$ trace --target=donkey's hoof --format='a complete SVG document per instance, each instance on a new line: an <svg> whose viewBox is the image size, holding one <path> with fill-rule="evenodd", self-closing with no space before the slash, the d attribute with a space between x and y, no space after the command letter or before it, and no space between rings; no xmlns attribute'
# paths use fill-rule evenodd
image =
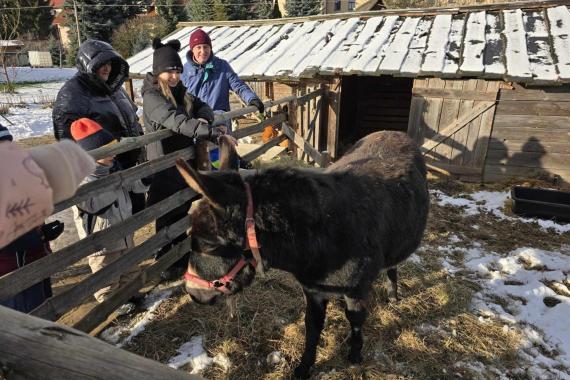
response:
<svg viewBox="0 0 570 380"><path fill-rule="evenodd" d="M363 357L361 353L362 352L350 352L348 356L348 359L351 364L358 364L362 362L363 361Z"/></svg>
<svg viewBox="0 0 570 380"><path fill-rule="evenodd" d="M294 375L295 379L308 379L309 377L310 367L308 367L304 365L300 364L302 365L297 366L294 371Z"/></svg>

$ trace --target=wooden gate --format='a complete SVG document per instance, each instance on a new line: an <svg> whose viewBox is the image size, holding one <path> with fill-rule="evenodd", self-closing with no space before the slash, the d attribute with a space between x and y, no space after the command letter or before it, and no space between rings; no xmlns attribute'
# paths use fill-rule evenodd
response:
<svg viewBox="0 0 570 380"><path fill-rule="evenodd" d="M465 179L480 179L483 171L490 136L491 136L497 96L501 82L474 79L468 80L444 80L436 78L414 80L413 94L408 129L408 133L420 146L428 164L432 166L460 176Z"/></svg>

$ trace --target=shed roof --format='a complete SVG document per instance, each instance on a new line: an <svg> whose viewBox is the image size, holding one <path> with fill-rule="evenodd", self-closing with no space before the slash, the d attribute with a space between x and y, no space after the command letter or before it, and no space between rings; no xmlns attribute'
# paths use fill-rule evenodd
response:
<svg viewBox="0 0 570 380"><path fill-rule="evenodd" d="M259 80L282 79L292 80L319 76L344 75L389 75L413 77L419 76L496 78L521 82L557 83L570 81L570 1L547 0L471 7L350 13L302 18L255 21L204 23L182 23L183 27L166 38L180 39L184 47L180 53L184 62L188 47L188 39L191 32L200 26L211 35L215 55L228 61L241 78ZM148 48L128 59L133 74L144 74L152 69L152 48Z"/></svg>

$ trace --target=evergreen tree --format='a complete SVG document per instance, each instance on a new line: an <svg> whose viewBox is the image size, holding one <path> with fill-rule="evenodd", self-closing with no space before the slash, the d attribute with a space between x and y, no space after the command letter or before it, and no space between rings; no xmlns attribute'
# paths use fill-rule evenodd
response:
<svg viewBox="0 0 570 380"><path fill-rule="evenodd" d="M226 9L227 15L227 20L244 20L250 18L251 14L250 9L252 4L252 0L221 0Z"/></svg>
<svg viewBox="0 0 570 380"><path fill-rule="evenodd" d="M166 22L167 28L167 34L175 30L178 23L187 19L186 10L184 6L181 6L180 1L176 0L155 0L155 8L158 15Z"/></svg>
<svg viewBox="0 0 570 380"><path fill-rule="evenodd" d="M210 21L214 19L214 0L190 0L186 8L186 10L189 20L194 21Z"/></svg>
<svg viewBox="0 0 570 380"><path fill-rule="evenodd" d="M50 36L51 28L51 23L53 19L52 10L49 0L20 0L18 4L22 7L20 15L20 22L18 28L18 35L21 37L26 36L32 39L45 39Z"/></svg>
<svg viewBox="0 0 570 380"><path fill-rule="evenodd" d="M228 17L226 8L222 2L221 0L214 0L213 16L213 20L218 21L223 21L228 20Z"/></svg>
<svg viewBox="0 0 570 380"><path fill-rule="evenodd" d="M255 6L254 12L258 20L259 19L273 19L282 17L277 1L269 0L261 1Z"/></svg>
<svg viewBox="0 0 570 380"><path fill-rule="evenodd" d="M285 6L286 12L289 17L300 17L319 14L321 11L322 1L318 0L287 0Z"/></svg>
<svg viewBox="0 0 570 380"><path fill-rule="evenodd" d="M136 0L75 0L80 37L82 42L90 38L110 42L114 30L124 23L127 19L143 11L146 4L144 1ZM65 25L69 27L69 38L70 44L67 59L68 63L73 65L75 61L76 52L78 44L77 27L74 11L74 0L66 0L64 4L64 12L66 12L66 18Z"/></svg>

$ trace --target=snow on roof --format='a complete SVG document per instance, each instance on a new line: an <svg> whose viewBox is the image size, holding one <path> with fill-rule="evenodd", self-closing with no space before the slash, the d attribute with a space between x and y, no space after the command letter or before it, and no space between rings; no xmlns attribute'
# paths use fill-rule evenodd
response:
<svg viewBox="0 0 570 380"><path fill-rule="evenodd" d="M559 1L550 0L529 6L510 4L504 6L453 8L412 12L408 10L368 12L327 16L267 21L205 23L202 28L210 34L215 55L228 61L239 76L245 79L296 79L335 75L363 75L372 76L386 74L411 77L430 76L454 78L467 77L492 78L523 82L570 82L570 9ZM148 48L128 59L131 73L143 75L152 69L152 48ZM178 30L164 39L179 39L184 47L179 54L185 62L190 33L199 26L193 23Z"/></svg>

